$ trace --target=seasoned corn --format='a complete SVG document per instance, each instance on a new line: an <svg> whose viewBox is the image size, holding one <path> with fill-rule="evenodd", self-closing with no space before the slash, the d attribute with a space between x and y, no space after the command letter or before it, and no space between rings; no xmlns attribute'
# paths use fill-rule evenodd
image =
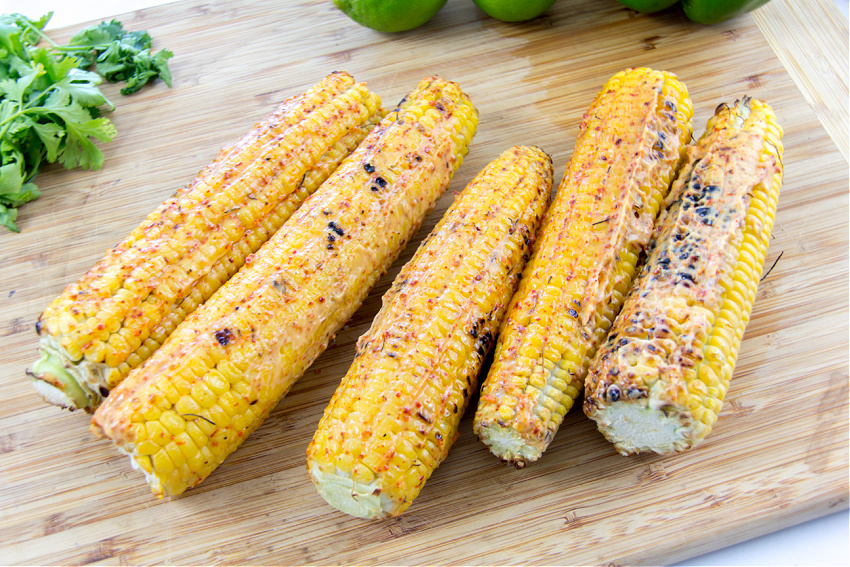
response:
<svg viewBox="0 0 850 567"><path fill-rule="evenodd" d="M642 68L619 72L605 85L584 117L576 146L558 193L544 220L541 235L501 329L493 364L483 386L473 427L478 435L496 456L519 467L538 459L551 441L582 387L588 362L616 316L629 289L640 254L649 241L652 225L691 135L692 107L685 86L669 73Z"/></svg>
<svg viewBox="0 0 850 567"><path fill-rule="evenodd" d="M463 191L413 257L399 273L369 331L358 340L357 357L330 402L308 449L307 467L322 496L333 506L355 516L372 518L399 515L411 504L429 477L446 456L458 433L458 426L471 394L477 390L477 376L515 287L548 200L552 182L552 159L537 148L514 147L489 164Z"/></svg>
<svg viewBox="0 0 850 567"><path fill-rule="evenodd" d="M586 414L597 422L600 430L622 454L650 451L663 454L689 449L706 437L715 422L731 380L744 330L749 320L770 239L782 178L782 131L769 105L746 97L732 105L721 105L681 170L656 228L647 262L610 335L593 362L587 378Z"/></svg>
<svg viewBox="0 0 850 567"><path fill-rule="evenodd" d="M287 223L229 282L182 324L144 365L132 372L93 415L93 430L112 439L146 475L155 495L178 494L202 481L257 427L363 301L371 287L392 262L447 187L466 150L477 126L477 111L457 84L434 77L424 80L394 111L389 113L355 151L297 211Z"/></svg>
<svg viewBox="0 0 850 567"><path fill-rule="evenodd" d="M40 337L40 358L30 371L35 387L46 401L70 409L93 410L125 376L153 353L189 313L193 312L242 266L247 256L256 251L361 141L379 119L380 98L345 73L334 73L304 94L290 98L233 145L223 149L214 162L154 211L124 240L49 305L35 325Z"/></svg>

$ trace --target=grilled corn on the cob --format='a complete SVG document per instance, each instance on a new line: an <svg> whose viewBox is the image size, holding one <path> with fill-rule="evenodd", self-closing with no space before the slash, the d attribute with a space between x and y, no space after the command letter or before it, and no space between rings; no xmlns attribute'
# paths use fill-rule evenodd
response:
<svg viewBox="0 0 850 567"><path fill-rule="evenodd" d="M38 392L50 403L72 409L83 408L90 412L133 369L153 353L185 317L206 300L243 265L246 257L257 250L358 144L378 121L380 99L345 73L334 73L301 95L290 98L233 145L222 150L216 160L145 219L125 240L109 251L92 269L70 286L42 313L36 327L40 337L40 357L30 373Z"/></svg>
<svg viewBox="0 0 850 567"><path fill-rule="evenodd" d="M155 495L179 494L207 477L259 424L359 306L374 283L389 266L448 185L477 127L477 112L458 85L435 77L425 80L383 120L328 180L300 207L282 229L237 274L174 332L158 351L114 390L93 416L93 430L112 439L146 475Z"/></svg>
<svg viewBox="0 0 850 567"><path fill-rule="evenodd" d="M483 386L474 423L475 431L496 456L519 467L538 459L553 438L564 417L581 391L588 363L619 310L631 284L638 258L649 240L655 218L691 135L692 106L684 85L669 73L642 68L623 71L611 78L598 95L583 120L573 154L555 200L545 217L540 238L501 329L493 364Z"/></svg>
<svg viewBox="0 0 850 567"><path fill-rule="evenodd" d="M733 372L744 330L749 320L771 234L782 178L782 131L771 108L763 102L745 98L730 106L721 105L681 170L656 229L647 262L607 340L595 358L588 375L584 410L622 455L649 450L663 454L685 450L700 442L709 432L717 418Z"/></svg>
<svg viewBox="0 0 850 567"><path fill-rule="evenodd" d="M359 339L356 359L328 405L308 450L307 467L322 496L333 506L354 516L374 518L399 515L410 505L432 473L449 452L470 395L476 390L478 372L519 278L538 225L546 209L552 182L552 160L538 148L515 147L502 154L472 180L401 272L383 299L384 304L368 332Z"/></svg>

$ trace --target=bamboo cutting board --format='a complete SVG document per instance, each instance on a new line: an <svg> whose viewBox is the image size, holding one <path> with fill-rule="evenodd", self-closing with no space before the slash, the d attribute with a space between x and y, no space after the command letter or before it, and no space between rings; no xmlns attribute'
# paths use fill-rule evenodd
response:
<svg viewBox="0 0 850 567"><path fill-rule="evenodd" d="M112 115L120 136L105 147L105 167L96 173L49 168L38 179L45 196L20 210L20 235L0 234L0 334L6 338L0 361L0 564L435 564L624 564L673 562L848 507L848 237L846 123L829 117L846 112L846 60L842 108L822 103L835 93L818 93L808 101L793 82L805 74L793 26L767 40L759 28L779 21L779 0L761 12L712 27L693 25L674 10L651 16L635 14L612 0L560 0L542 19L513 26L488 18L469 1L453 0L427 26L391 37L356 26L324 0L241 2L189 0L120 16L128 29L148 28L159 47L173 49L174 88L158 84L128 98L105 88L118 107ZM640 64L676 72L690 88L698 134L718 103L748 94L771 102L785 128L786 178L767 266L783 255L762 283L735 376L714 433L696 450L676 456L620 457L578 410L570 413L549 450L538 463L518 472L499 463L473 435L468 410L456 445L406 514L390 521L366 522L335 512L318 496L305 471L305 450L324 407L353 358L355 341L368 327L392 278L454 198L448 192L411 244L330 347L305 374L262 427L205 482L180 498L157 500L115 448L90 436L87 415L63 412L42 403L24 377L38 344L32 325L46 304L132 229L153 208L285 97L300 92L333 70L347 70L393 105L425 75L437 73L460 83L480 109L481 124L470 154L451 186L459 192L478 170L512 144L537 144L553 156L558 180L571 153L581 116L606 78L623 68ZM817 22L818 2L797 2ZM54 36L66 40L75 30L61 30Z"/></svg>

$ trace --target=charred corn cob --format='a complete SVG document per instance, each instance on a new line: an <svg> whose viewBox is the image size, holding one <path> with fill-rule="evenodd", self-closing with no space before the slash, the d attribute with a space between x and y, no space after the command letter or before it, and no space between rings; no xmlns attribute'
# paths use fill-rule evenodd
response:
<svg viewBox="0 0 850 567"><path fill-rule="evenodd" d="M473 426L477 434L496 456L518 467L537 460L552 440L563 419L581 390L588 363L620 308L630 286L640 254L649 241L652 225L691 135L692 106L684 85L669 73L642 68L627 70L614 75L599 93L584 118L572 157L555 199L544 220L540 238L501 329L493 364L483 386Z"/></svg>
<svg viewBox="0 0 850 567"><path fill-rule="evenodd" d="M297 210L285 226L241 270L172 334L158 351L116 388L93 416L93 430L112 439L146 475L155 495L179 494L206 478L261 422L362 302L373 284L392 262L448 185L449 180L465 153L477 126L477 111L457 85L435 77L425 80L386 117L328 180Z"/></svg>
<svg viewBox="0 0 850 567"><path fill-rule="evenodd" d="M730 106L720 105L705 134L691 150L659 218L647 262L605 344L600 349L589 370L584 411L623 455L650 450L663 454L685 450L700 442L710 431L721 408L734 369L743 333L749 320L769 242L782 180L782 131L771 108L763 102L745 98Z"/></svg>
<svg viewBox="0 0 850 567"><path fill-rule="evenodd" d="M398 275L369 331L358 340L356 359L327 407L307 453L307 467L323 498L339 510L359 517L376 518L398 515L408 508L436 467L444 460L458 433L458 426L470 395L477 389L477 376L517 282L548 200L552 182L552 160L538 148L514 147L501 155L474 178Z"/></svg>
<svg viewBox="0 0 850 567"><path fill-rule="evenodd" d="M345 73L334 73L302 95L290 98L235 144L222 150L216 160L145 219L124 241L109 251L92 269L70 286L42 313L35 328L40 336L40 357L30 373L38 391L47 402L72 409L83 408L90 412L133 369L153 353L185 317L206 300L241 267L248 255L255 252L363 139L379 119L380 99Z"/></svg>

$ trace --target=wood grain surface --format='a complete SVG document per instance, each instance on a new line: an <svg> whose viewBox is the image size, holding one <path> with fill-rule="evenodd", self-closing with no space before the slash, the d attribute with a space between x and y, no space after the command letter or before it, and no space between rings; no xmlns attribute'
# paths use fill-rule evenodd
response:
<svg viewBox="0 0 850 567"><path fill-rule="evenodd" d="M642 16L611 0L563 0L535 22L511 25L488 18L468 0L451 0L432 22L410 33L389 36L356 26L324 0L237 2L188 0L120 16L127 28L148 28L159 46L173 49L174 88L158 84L128 98L105 88L118 107L112 116L120 135L105 147L105 168L97 172L46 170L38 179L45 196L20 210L21 234L0 234L0 332L5 342L0 357L0 564L657 564L673 562L848 507L848 162L773 50L750 14L710 28L690 23L676 9ZM678 73L691 90L698 133L718 103L748 94L770 101L784 126L786 179L767 263L783 256L762 283L733 381L714 433L693 452L667 457L618 455L580 411L571 411L549 450L538 463L518 472L499 463L471 433L471 410L462 421L460 439L407 513L391 521L361 521L332 510L318 495L305 472L305 450L324 407L353 358L355 341L368 327L393 276L473 174L511 144L537 144L553 156L558 180L571 153L581 116L607 78L624 67L646 65ZM111 445L90 436L87 415L62 412L41 402L23 375L37 349L33 323L47 303L125 235L165 197L192 178L226 142L235 139L282 100L337 69L349 71L394 105L424 75L437 73L462 84L480 110L481 124L470 153L448 192L408 248L336 339L253 436L200 486L175 499L155 500L141 477ZM66 40L75 30L59 30L54 36ZM820 3L800 0L815 14Z"/></svg>
<svg viewBox="0 0 850 567"><path fill-rule="evenodd" d="M753 18L798 87L839 149L846 161L850 162L848 155L848 124L850 120L850 65L848 61L848 21L832 0L810 0L806 2L797 2L793 0L774 0L753 13Z"/></svg>

